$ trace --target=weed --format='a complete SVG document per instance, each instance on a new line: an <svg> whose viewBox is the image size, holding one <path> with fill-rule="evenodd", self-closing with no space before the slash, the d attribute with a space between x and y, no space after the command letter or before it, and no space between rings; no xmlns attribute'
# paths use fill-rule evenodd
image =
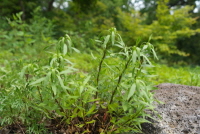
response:
<svg viewBox="0 0 200 134"><path fill-rule="evenodd" d="M4 71L4 76L0 79L2 83L1 88L0 100L1 104L0 109L1 116L0 121L1 125L8 128L15 128L15 126L19 126L20 130L18 131L25 133L41 133L45 132L60 133L71 133L75 132L84 133L109 133L113 132L117 133L128 132L140 132L142 123L148 122L144 117L150 117L150 115L146 114L145 109L153 110L154 108L152 104L155 101L151 92L150 92L153 88L151 86L147 85L144 79L146 74L145 68L152 65L148 58L152 52L154 58L157 58L153 46L149 41L138 47L139 42L137 42L136 46L130 47L126 46L121 37L117 32L115 28L113 28L107 31L107 35L96 41L102 49L101 53L101 57L92 56L98 63L98 67L91 72L81 73L75 68L73 63L69 59L65 58L74 51L79 52L78 50L73 47L69 36L62 37L57 44L55 53L50 53L51 55L48 60L48 64L44 65L39 62L25 63L19 61L19 66L23 66L22 70L18 73L12 73L12 71Z"/></svg>

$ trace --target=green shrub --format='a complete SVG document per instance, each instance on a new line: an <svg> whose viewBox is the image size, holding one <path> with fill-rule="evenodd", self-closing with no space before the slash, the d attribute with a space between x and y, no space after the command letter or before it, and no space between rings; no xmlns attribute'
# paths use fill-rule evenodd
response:
<svg viewBox="0 0 200 134"><path fill-rule="evenodd" d="M7 17L7 22L4 21L5 26L0 27L0 49L7 50L15 54L19 53L23 54L30 55L41 52L43 48L47 43L49 44L54 43L54 40L51 38L53 34L53 26L51 21L41 16L37 13L39 9L38 7L33 13L33 17L30 21L30 23L26 22L21 19L22 13L23 12L17 13L15 16L14 14L12 19L8 18ZM34 47L36 49L31 49Z"/></svg>
<svg viewBox="0 0 200 134"><path fill-rule="evenodd" d="M91 132L96 133L107 133L140 132L141 128L141 123L148 122L144 117L150 117L150 115L146 114L145 109L153 110L154 108L152 104L155 101L153 95L150 91L154 89L151 86L147 85L144 79L146 75L145 68L151 66L149 59L150 54L153 53L153 57L157 58L152 45L148 41L139 47L135 46L131 47L127 47L120 36L113 27L112 29L108 30L107 35L100 38L97 42L101 48L101 57L96 57L93 55L94 60L98 60L98 66L93 71L85 73L80 73L78 69L74 68L74 64L70 60L65 58L67 54L68 56L74 51L79 52L78 50L72 47L70 36L62 37L57 44L56 49L57 51L49 57L48 64L44 65L37 62L27 64L22 62L18 63L24 67L19 73L14 73L10 71L3 70L0 72L5 74L0 78L1 88L0 100L1 104L0 109L0 122L3 127L10 125L19 126L21 130L27 133L46 133L50 131L56 133L63 131L68 132L74 132L87 133Z"/></svg>

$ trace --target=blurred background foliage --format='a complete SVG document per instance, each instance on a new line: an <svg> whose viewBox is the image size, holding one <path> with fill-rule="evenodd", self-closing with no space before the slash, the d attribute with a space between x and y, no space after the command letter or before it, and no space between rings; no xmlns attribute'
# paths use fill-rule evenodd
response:
<svg viewBox="0 0 200 134"><path fill-rule="evenodd" d="M58 38L67 34L72 38L75 47L87 53L91 51L97 52L98 48L92 39L94 39L103 33L102 31L109 29L111 27L115 27L119 31L127 45L131 46L135 45L137 40L146 41L152 35L151 43L154 45L160 59L160 62L170 65L176 64L185 65L199 65L200 61L200 39L199 41L200 35L200 0L27 0L1 0L0 9L0 45L2 52L6 50L6 53L16 54L18 52L31 54L35 53L39 53L41 49L45 47L45 44L52 44Z"/></svg>

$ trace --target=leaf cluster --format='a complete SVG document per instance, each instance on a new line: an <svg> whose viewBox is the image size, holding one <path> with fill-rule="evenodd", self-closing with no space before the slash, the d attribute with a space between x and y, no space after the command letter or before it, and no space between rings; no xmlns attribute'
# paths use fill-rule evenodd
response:
<svg viewBox="0 0 200 134"><path fill-rule="evenodd" d="M96 41L101 48L101 57L96 57L93 55L94 60L98 60L98 67L91 72L84 73L80 73L78 69L74 68L74 64L67 58L74 51L80 53L77 49L72 46L72 42L69 36L67 35L59 40L56 46L56 52L50 52L51 57L48 57L48 61L45 65L38 62L27 63L19 62L19 63L22 68L20 72L5 70L7 69L1 70L1 74L5 74L0 78L1 84L1 90L0 99L1 105L0 110L1 116L0 120L1 126L16 125L20 126L22 132L31 133L57 132L64 131L68 133L78 132L81 133L109 133L114 132L118 133L127 132L141 132L141 123L148 122L145 117L151 117L144 110L154 110L153 102L155 101L151 92L153 88L145 82L144 78L146 77L146 68L151 67L151 63L149 59L150 55L157 58L153 45L149 41L138 47L139 42L137 42L136 46L130 47L125 44L115 28L112 28L107 31L107 35ZM112 59L116 59L111 62Z"/></svg>

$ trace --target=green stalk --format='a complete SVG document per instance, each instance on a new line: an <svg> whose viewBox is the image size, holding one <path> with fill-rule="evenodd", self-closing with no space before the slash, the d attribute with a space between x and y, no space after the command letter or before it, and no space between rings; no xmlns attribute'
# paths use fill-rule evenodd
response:
<svg viewBox="0 0 200 134"><path fill-rule="evenodd" d="M13 111L11 105L9 105L10 111L13 115Z"/></svg>
<svg viewBox="0 0 200 134"><path fill-rule="evenodd" d="M117 84L113 92L112 91L112 95L109 103L110 105L113 101L114 96L120 83L121 83L121 78L122 80L123 75L128 67L129 64L132 58L130 57L125 65L124 69L123 70L119 76Z"/></svg>
<svg viewBox="0 0 200 134"><path fill-rule="evenodd" d="M135 80L139 74L140 73L142 69L142 65L144 61L142 58L140 62L138 69L139 67L139 69L136 74L135 76Z"/></svg>
<svg viewBox="0 0 200 134"><path fill-rule="evenodd" d="M106 48L104 50L103 55L99 64L98 72L96 80L97 86L97 90L94 98L97 99L98 95L98 89L99 85L98 87L99 83L99 80L100 74L102 67L102 65L106 55L107 45Z"/></svg>
<svg viewBox="0 0 200 134"><path fill-rule="evenodd" d="M136 81L138 74L139 76L139 71L140 73L142 69L143 59L140 63L138 68L140 69L136 71L138 72L136 72L134 78ZM132 97L130 97L128 101L129 103L131 101ZM134 67L134 69L135 69L135 68Z"/></svg>
<svg viewBox="0 0 200 134"><path fill-rule="evenodd" d="M64 109L63 108L57 99L56 99L54 94L52 90L52 95L55 101L59 107L61 112L64 112Z"/></svg>
<svg viewBox="0 0 200 134"><path fill-rule="evenodd" d="M41 95L40 88L38 86L37 87L39 94L41 102L43 102L42 93Z"/></svg>
<svg viewBox="0 0 200 134"><path fill-rule="evenodd" d="M145 107L143 106L139 111L130 118L125 122L123 123L126 124L133 119L138 116Z"/></svg>

